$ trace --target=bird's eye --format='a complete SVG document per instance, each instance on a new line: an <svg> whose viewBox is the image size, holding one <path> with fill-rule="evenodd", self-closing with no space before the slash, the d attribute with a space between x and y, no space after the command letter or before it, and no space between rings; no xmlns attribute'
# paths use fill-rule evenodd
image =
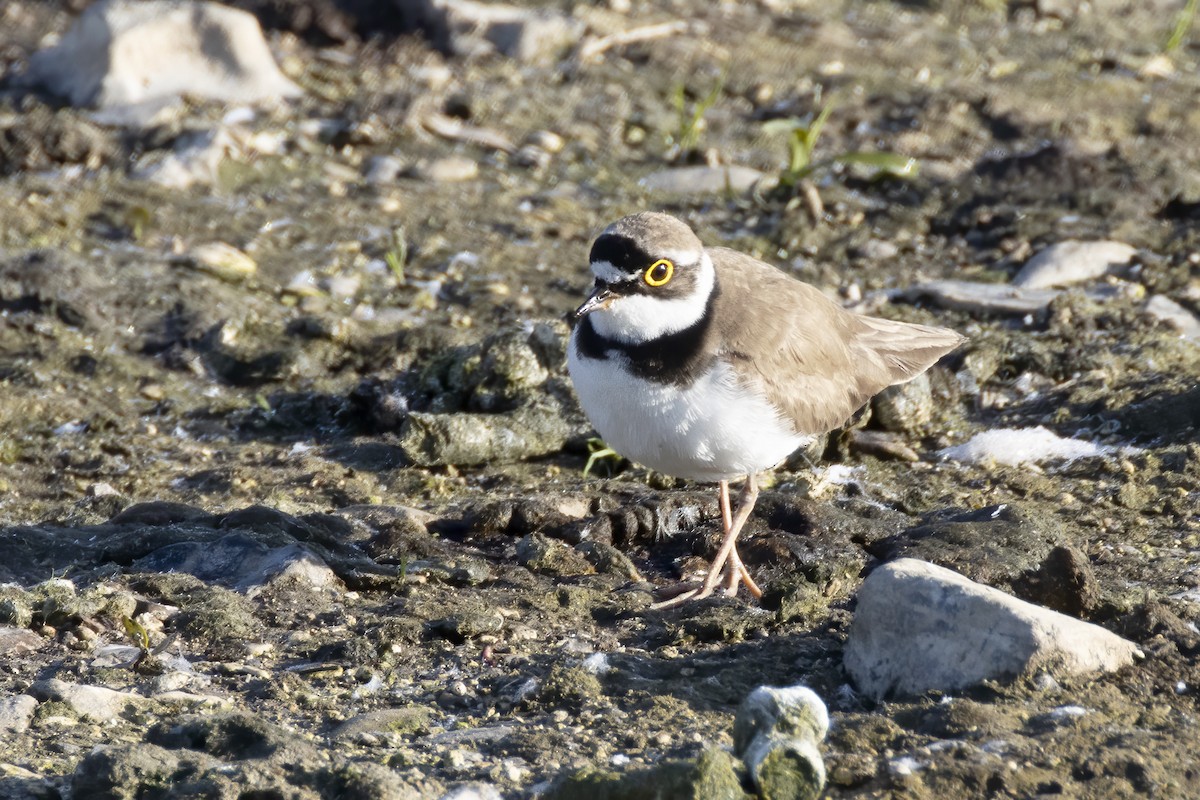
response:
<svg viewBox="0 0 1200 800"><path fill-rule="evenodd" d="M661 287L670 281L673 275L674 267L673 263L669 260L665 259L660 259L650 266L644 273L643 278L646 284L652 287Z"/></svg>

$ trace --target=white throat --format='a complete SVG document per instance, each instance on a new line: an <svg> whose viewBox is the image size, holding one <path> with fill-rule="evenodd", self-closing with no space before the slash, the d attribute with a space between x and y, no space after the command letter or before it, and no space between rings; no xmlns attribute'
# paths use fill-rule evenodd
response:
<svg viewBox="0 0 1200 800"><path fill-rule="evenodd" d="M602 337L631 344L647 341L686 329L700 320L703 316L715 284L715 269L707 252L702 252L697 269L697 280L694 290L686 296L667 299L650 294L624 296L616 299L606 308L590 312L589 317L596 332ZM606 263L593 265L593 272L602 279L609 277L603 274Z"/></svg>

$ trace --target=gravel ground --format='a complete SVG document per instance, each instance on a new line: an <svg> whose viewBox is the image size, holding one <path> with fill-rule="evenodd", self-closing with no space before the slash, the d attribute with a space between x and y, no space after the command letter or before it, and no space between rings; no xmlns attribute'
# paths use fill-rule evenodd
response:
<svg viewBox="0 0 1200 800"><path fill-rule="evenodd" d="M280 67L305 93L286 107L244 116L198 100L152 123L126 128L20 89L18 79L45 34L65 30L78 3L10 0L0 12L0 583L0 797L443 797L707 797L703 781L725 768L736 707L756 686L807 684L830 708L826 797L1199 797L1200 389L1200 171L1198 44L1167 45L1183 3L834 2L522 4L539 18L566 19L573 39L534 53L496 53L461 31L372 15L371 5L253 3ZM645 208L682 216L705 239L764 257L860 311L956 328L971 339L912 392L890 396L770 477L741 549L766 592L762 603L722 598L655 613L651 593L704 566L720 535L714 491L606 458L585 474L593 434L576 405L564 368L565 318L589 287L589 240L612 219ZM855 692L841 661L860 583L876 565L917 556L1132 639L1146 657L1106 676L1024 678L876 703ZM1036 426L1099 446L1098 454L1069 461L963 463L940 454L985 431ZM1029 256L1072 238L1130 245L1118 274L1071 275L1064 290L1012 287ZM191 141L220 133L224 157L188 188L164 187L149 175ZM809 121L828 108L807 175L788 170L788 139L771 120ZM664 170L729 164L758 171L741 183ZM657 37L624 44L603 37L664 22ZM915 160L915 175L879 174L900 158Z"/></svg>

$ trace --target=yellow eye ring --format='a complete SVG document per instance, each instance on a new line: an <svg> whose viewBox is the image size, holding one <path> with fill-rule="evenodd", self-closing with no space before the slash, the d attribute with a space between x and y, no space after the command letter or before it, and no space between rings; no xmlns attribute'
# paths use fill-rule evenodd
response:
<svg viewBox="0 0 1200 800"><path fill-rule="evenodd" d="M643 278L646 284L652 287L661 287L670 281L673 275L674 267L673 263L669 260L661 258L644 271Z"/></svg>

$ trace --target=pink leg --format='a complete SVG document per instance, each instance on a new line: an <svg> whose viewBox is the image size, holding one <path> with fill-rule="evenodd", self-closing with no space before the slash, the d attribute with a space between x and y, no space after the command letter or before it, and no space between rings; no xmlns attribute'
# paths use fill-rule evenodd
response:
<svg viewBox="0 0 1200 800"><path fill-rule="evenodd" d="M729 561L730 585L735 593L738 580L744 580L754 596L761 596L761 591L750 577L736 552L736 539L754 507L758 494L756 475L748 475L739 499L737 513L730 518L729 513L728 483L724 481L720 483L722 515L726 533L701 587L684 593L665 601L653 605L652 609L672 608L691 600L701 599L710 596L720 582L725 565Z"/></svg>

